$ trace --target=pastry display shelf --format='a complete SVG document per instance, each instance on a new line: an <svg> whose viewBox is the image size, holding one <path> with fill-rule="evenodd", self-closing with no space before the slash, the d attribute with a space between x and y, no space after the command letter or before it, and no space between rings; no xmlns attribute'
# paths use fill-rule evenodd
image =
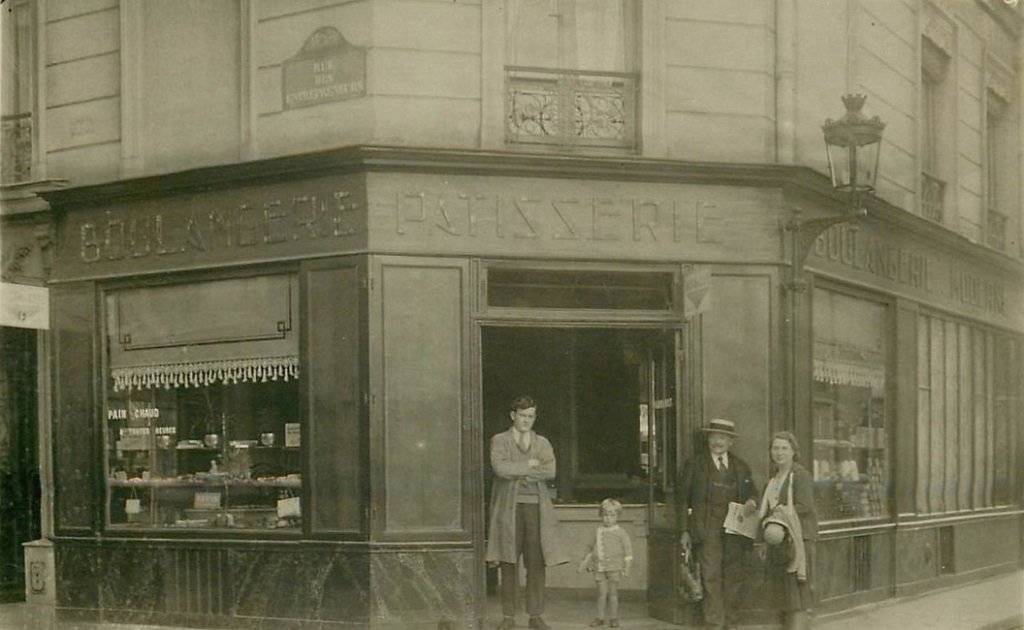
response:
<svg viewBox="0 0 1024 630"><path fill-rule="evenodd" d="M297 478L279 479L245 479L224 477L224 478L211 478L201 479L195 478L147 479L109 480L109 485L113 487L128 488L160 488L191 487L195 486L206 487L215 486L263 488L301 488L302 480Z"/></svg>

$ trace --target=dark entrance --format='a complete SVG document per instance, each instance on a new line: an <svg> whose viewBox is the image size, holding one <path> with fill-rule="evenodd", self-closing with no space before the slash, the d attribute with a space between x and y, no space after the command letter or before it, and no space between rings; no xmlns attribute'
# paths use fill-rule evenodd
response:
<svg viewBox="0 0 1024 630"><path fill-rule="evenodd" d="M490 436L509 428L508 403L519 394L530 394L538 403L538 418L534 429L552 442L558 461L558 476L551 485L556 504L596 504L606 497L616 497L625 504L648 505L648 597L651 609L674 607L673 564L654 561L675 538L675 520L670 501L679 450L677 439L681 407L678 382L680 330L665 327L607 326L485 326L482 330L482 398L484 438L483 449L485 497L489 501L492 478L488 449ZM488 593L495 593L496 570L488 570ZM666 597L673 601L658 603L653 599Z"/></svg>
<svg viewBox="0 0 1024 630"><path fill-rule="evenodd" d="M24 557L22 544L40 537L40 485L38 461L37 400L37 332L28 329L0 327L0 459L0 602L24 600Z"/></svg>

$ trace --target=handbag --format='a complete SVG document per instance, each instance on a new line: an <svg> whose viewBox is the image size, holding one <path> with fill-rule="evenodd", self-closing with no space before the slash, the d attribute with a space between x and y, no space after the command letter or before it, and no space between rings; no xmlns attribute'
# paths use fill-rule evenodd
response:
<svg viewBox="0 0 1024 630"><path fill-rule="evenodd" d="M683 550L679 564L680 577L679 584L679 589L680 595L686 602L693 603L700 602L703 598L703 589L701 579L700 565L693 557L691 553Z"/></svg>
<svg viewBox="0 0 1024 630"><path fill-rule="evenodd" d="M769 546L767 559L768 563L788 569L794 565L797 555L797 545L794 539L794 532L792 528L795 525L799 531L800 520L795 507L793 495L794 475L790 471L788 485L788 494L787 503L775 505L769 516L762 520L762 529L767 521L771 516L790 524L786 529L786 533L783 542L774 547Z"/></svg>

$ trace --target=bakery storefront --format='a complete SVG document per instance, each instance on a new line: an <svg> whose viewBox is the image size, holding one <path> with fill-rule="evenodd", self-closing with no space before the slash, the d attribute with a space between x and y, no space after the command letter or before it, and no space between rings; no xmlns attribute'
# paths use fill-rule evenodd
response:
<svg viewBox="0 0 1024 630"><path fill-rule="evenodd" d="M794 282L786 229L795 203L823 214L840 210L824 177L805 169L362 147L47 192L57 220L59 245L51 285L57 607L60 618L235 627L478 627L494 603L495 577L482 562L489 487L488 439L508 426L507 402L527 392L539 402L536 430L551 439L560 467L551 488L568 540L583 546L603 497L617 497L627 505L621 521L633 538L637 565L622 585L624 596L646 601L649 616L677 623L693 619L676 588L677 529L671 494L678 464L697 449L698 426L708 416L734 419L742 436L736 447L763 485L770 431L793 427L812 449L821 510L829 524L824 582L833 606L844 606L860 591L830 581L854 574L874 597L906 579L882 568L897 543L923 549L952 526L958 563L970 562L984 535L1020 535L1001 474L1019 469L1013 458L972 460L968 501L992 500L978 526L903 516L946 495L933 480L962 442L930 433L923 384L905 382L904 362L953 363L920 350L965 347L978 370L1008 351L1021 361L1012 305L1020 290L1005 288L1005 311L967 320L924 299L913 303L881 276L812 250L809 286ZM588 594L593 583L570 566L550 569L547 582L554 597ZM990 447L1001 454L1012 431L993 392ZM867 579L844 562L863 551L866 537L873 564ZM1012 387L993 369L983 387ZM935 394L931 404L964 405ZM754 599L748 617L761 617Z"/></svg>
<svg viewBox="0 0 1024 630"><path fill-rule="evenodd" d="M809 427L812 444L817 512L823 526L818 549L819 593L826 610L918 592L1016 569L1021 563L1021 458L1024 451L1022 388L1024 384L1024 284L1019 263L908 216L891 213L885 221L866 219L855 228L845 224L831 227L816 240L807 258L807 268L815 277L810 291L812 343Z"/></svg>

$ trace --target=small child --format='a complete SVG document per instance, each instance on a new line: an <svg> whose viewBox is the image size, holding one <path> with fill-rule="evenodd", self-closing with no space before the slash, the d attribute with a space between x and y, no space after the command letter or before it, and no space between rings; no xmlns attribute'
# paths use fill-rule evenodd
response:
<svg viewBox="0 0 1024 630"><path fill-rule="evenodd" d="M623 506L619 501L609 498L600 503L599 513L602 519L602 524L596 528L594 537L588 545L586 555L580 563L578 572L593 571L598 588L597 616L589 626L595 627L606 625L606 601L608 609L608 626L619 627L617 586L621 577L628 575L633 558L631 542L627 533L616 522Z"/></svg>

